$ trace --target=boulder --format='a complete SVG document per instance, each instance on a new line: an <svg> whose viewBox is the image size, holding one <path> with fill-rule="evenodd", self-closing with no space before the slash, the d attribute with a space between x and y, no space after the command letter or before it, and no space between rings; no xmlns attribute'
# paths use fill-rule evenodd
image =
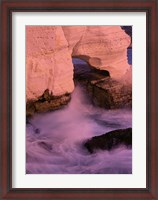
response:
<svg viewBox="0 0 158 200"><path fill-rule="evenodd" d="M93 153L97 151L98 150L111 150L121 145L126 145L124 146L131 147L132 145L132 128L128 128L126 129L122 129L111 131L105 134L98 136L93 137L84 143L84 147L91 153Z"/></svg>
<svg viewBox="0 0 158 200"><path fill-rule="evenodd" d="M93 103L98 106L101 107L108 109L125 108L131 108L132 106L132 86L130 78L130 75L126 74L126 79L120 81L113 79L109 76L109 72L104 70L98 70L92 67L88 66L81 66L77 64L75 67L76 71L75 76L75 80L85 86L88 94L89 94L91 98ZM86 69L88 70L83 70Z"/></svg>
<svg viewBox="0 0 158 200"><path fill-rule="evenodd" d="M118 81L114 80L109 77L105 77L107 78L102 79L98 81L98 80L89 81L87 85L87 88L88 92L92 98L92 100L94 103L94 104L107 109L126 108L131 108L132 106L132 87L128 85Z"/></svg>

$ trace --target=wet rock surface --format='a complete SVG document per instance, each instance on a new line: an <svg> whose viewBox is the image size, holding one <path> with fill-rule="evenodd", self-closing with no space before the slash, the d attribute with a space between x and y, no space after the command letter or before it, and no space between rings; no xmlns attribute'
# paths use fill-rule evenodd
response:
<svg viewBox="0 0 158 200"><path fill-rule="evenodd" d="M45 90L44 94L40 97L39 97L37 101L31 101L27 102L26 107L26 116L28 117L32 116L35 112L45 112L59 109L65 105L70 101L71 97L71 95L67 93L67 94L60 96L54 96L50 94L48 90Z"/></svg>
<svg viewBox="0 0 158 200"><path fill-rule="evenodd" d="M105 79L90 81L87 85L87 90L91 96L93 100L94 103L99 106L102 107L109 109L122 108L131 107L132 103L132 91L130 87L121 83L111 79L110 77L106 77Z"/></svg>
<svg viewBox="0 0 158 200"><path fill-rule="evenodd" d="M84 143L84 147L91 153L93 153L97 151L98 150L111 150L118 147L118 146L123 145L127 146L127 147L131 148L132 144L132 128L128 128L126 129L120 129L108 132L108 133L98 136L93 137Z"/></svg>
<svg viewBox="0 0 158 200"><path fill-rule="evenodd" d="M131 108L132 106L132 86L131 84L127 84L124 82L114 80L109 76L109 72L104 70L98 70L93 68L89 66L87 68L82 64L76 64L75 67L75 77L74 77L76 81L81 83L82 84L86 87L88 93L92 99L93 103L98 106L108 109L123 108Z"/></svg>

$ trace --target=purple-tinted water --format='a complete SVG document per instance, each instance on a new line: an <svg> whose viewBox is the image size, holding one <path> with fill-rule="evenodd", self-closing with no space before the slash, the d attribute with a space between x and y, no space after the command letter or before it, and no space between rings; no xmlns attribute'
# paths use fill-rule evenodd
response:
<svg viewBox="0 0 158 200"><path fill-rule="evenodd" d="M89 154L87 150L83 148L82 144L85 140L94 136L103 134L107 132L115 129L131 127L132 125L132 117L131 110L107 110L96 107L93 106L87 96L83 88L79 85L77 85L72 95L72 98L69 104L62 109L44 114L36 114L30 121L31 124L27 124L26 131L26 149L27 153L26 160L27 160L26 165L27 173L40 174L95 174L100 173L105 174L109 174L132 173L132 150L121 147L112 151L99 151L94 154Z"/></svg>

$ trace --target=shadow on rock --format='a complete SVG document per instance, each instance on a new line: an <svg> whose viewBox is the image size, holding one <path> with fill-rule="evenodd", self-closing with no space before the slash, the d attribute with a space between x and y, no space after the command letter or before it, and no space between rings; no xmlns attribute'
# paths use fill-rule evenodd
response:
<svg viewBox="0 0 158 200"><path fill-rule="evenodd" d="M128 128L126 129L120 129L108 132L108 133L98 136L93 137L84 143L84 147L91 153L93 153L97 150L111 150L118 147L118 146L123 145L124 145L131 148L132 144L132 128Z"/></svg>

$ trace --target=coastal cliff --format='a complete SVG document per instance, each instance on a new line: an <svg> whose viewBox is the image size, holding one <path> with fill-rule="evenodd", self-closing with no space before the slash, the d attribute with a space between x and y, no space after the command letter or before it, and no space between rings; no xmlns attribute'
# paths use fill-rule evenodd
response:
<svg viewBox="0 0 158 200"><path fill-rule="evenodd" d="M98 70L104 71L108 71L111 82L118 82L118 84L128 85L128 91L131 91L131 68L127 61L127 47L130 45L131 39L120 26L27 26L26 29L26 90L27 110L27 114L31 115L35 112L47 111L57 109L61 106L69 102L72 93L74 89L74 67L72 61L73 57L82 59L88 63L92 67ZM48 99L42 97L47 93ZM58 99L60 103L56 100ZM106 83L107 85L107 78Z"/></svg>

